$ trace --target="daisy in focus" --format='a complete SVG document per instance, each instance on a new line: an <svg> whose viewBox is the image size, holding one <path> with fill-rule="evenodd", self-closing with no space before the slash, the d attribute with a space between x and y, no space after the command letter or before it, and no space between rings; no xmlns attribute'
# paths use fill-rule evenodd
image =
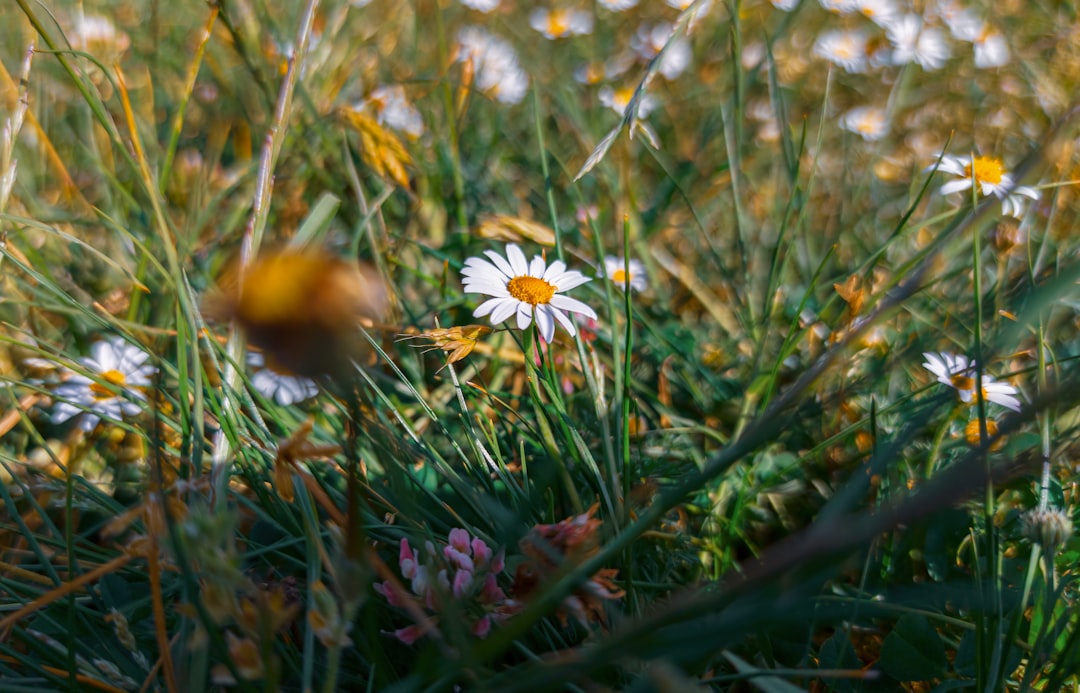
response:
<svg viewBox="0 0 1080 693"><path fill-rule="evenodd" d="M943 195L970 190L973 183L978 185L979 193L984 196L993 195L1002 201L1003 214L1007 216L1021 216L1026 199L1037 200L1041 197L1039 191L1027 186L1017 186L1013 178L1005 169L1002 160L993 157L944 155L937 170L957 176L957 180L949 181L938 190ZM934 170L933 165L926 170Z"/></svg>
<svg viewBox="0 0 1080 693"><path fill-rule="evenodd" d="M518 330L526 330L535 319L542 341L550 343L554 336L556 321L572 336L576 334L576 329L567 312L577 313L596 319L597 315L591 308L582 302L561 294L591 280L578 271L566 269L565 263L557 260L548 265L543 257L535 256L529 262L518 245L511 244L506 247L506 258L494 251L485 251L488 260L477 257L467 259L462 273L465 293L478 293L495 297L481 304L473 313L474 317L489 316L493 326L515 316Z"/></svg>
<svg viewBox="0 0 1080 693"><path fill-rule="evenodd" d="M610 277L611 281L625 291L629 284L630 289L642 292L648 288L647 273L644 265L639 259L631 259L627 262L624 258L606 255L602 271L604 276ZM629 273L626 271L629 266Z"/></svg>
<svg viewBox="0 0 1080 693"><path fill-rule="evenodd" d="M251 382L254 389L267 399L272 399L282 406L288 406L314 397L318 392L318 387L313 380L279 371L272 366L268 366L264 354L257 352L248 352L247 363L254 371L251 378Z"/></svg>
<svg viewBox="0 0 1080 693"><path fill-rule="evenodd" d="M923 353L927 361L922 365L937 377L938 382L956 389L961 401L967 404L975 402L976 375L975 362L962 355L943 353ZM982 398L986 401L994 403L1017 412L1020 411L1020 402L1016 396L1018 389L1006 383L996 381L990 376L982 374Z"/></svg>
<svg viewBox="0 0 1080 693"><path fill-rule="evenodd" d="M136 388L152 385L150 379L157 371L156 367L144 364L149 357L148 353L119 337L97 342L91 348L91 356L79 360L92 377L74 372L53 391L57 401L50 420L57 425L82 414L79 425L86 432L92 431L102 419L117 421L122 419L124 415L133 416L141 413L142 407L124 395L145 400L145 396Z"/></svg>

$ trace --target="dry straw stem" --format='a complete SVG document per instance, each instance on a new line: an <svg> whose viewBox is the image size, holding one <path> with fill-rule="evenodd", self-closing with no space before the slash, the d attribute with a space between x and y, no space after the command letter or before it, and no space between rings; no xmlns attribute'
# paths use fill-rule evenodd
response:
<svg viewBox="0 0 1080 693"><path fill-rule="evenodd" d="M550 613L563 598L611 561L685 498L751 453L774 439L783 422L782 414L798 402L804 393L881 319L920 291L939 254L948 241L972 229L977 229L1000 210L1000 200L991 195L938 237L922 259L901 283L884 296L865 320L829 349L788 388L782 393L727 447L711 455L702 467L661 496L631 524L605 544L600 552L576 567L568 567L550 589L541 594L522 612L507 624L500 639L482 644L479 649L482 657L491 658L500 653L541 618ZM1023 181L1026 175L1044 164L1048 152L1056 151L1063 138L1071 135L1080 112L1079 101L1049 130L1041 143L1018 168L1017 183ZM1008 417L1000 428L1004 435L1052 403L1049 398L1043 398L1022 417ZM1075 403L1080 397L1067 388L1061 388L1062 400ZM891 522L901 522L911 507L905 504L901 512L877 517L896 517ZM949 486L934 486L938 493L951 493ZM846 542L834 550L856 546L861 538L854 543ZM976 461L981 470L983 451L979 449ZM891 525L881 525L878 519L876 533ZM847 539L856 536L853 532L843 537ZM952 495L949 503L960 497Z"/></svg>
<svg viewBox="0 0 1080 693"><path fill-rule="evenodd" d="M287 70L281 85L273 119L266 134L261 153L252 211L243 234L237 273L240 283L259 250L269 215L269 200L272 192L274 168L283 143L291 111L292 98L307 49L319 0L308 0L303 12L297 34L296 51L289 61ZM222 390L222 414L230 418L236 418L236 406L227 392L240 390L242 375L236 364L244 363L245 342L234 319L230 324L224 382L229 386ZM214 502L220 507L225 501L230 458L232 450L223 428L215 437L212 464ZM237 287L238 294L243 287Z"/></svg>

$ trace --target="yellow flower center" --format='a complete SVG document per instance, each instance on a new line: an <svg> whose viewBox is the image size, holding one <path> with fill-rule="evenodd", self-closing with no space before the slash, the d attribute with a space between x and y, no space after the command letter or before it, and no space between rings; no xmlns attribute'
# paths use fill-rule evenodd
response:
<svg viewBox="0 0 1080 693"><path fill-rule="evenodd" d="M613 273L612 280L619 283L626 283L630 280L630 275L623 269L618 269Z"/></svg>
<svg viewBox="0 0 1080 693"><path fill-rule="evenodd" d="M113 369L104 372L100 374L101 379L111 384L119 386L124 386L126 382L126 376L120 371ZM89 388L97 400L102 400L114 397L115 393L101 383L94 382L90 384Z"/></svg>
<svg viewBox="0 0 1080 693"><path fill-rule="evenodd" d="M529 276L519 276L510 280L507 285L507 289L511 296L520 301L534 306L549 303L555 292L556 287L540 278Z"/></svg>
<svg viewBox="0 0 1080 693"><path fill-rule="evenodd" d="M553 36L558 37L566 35L569 30L569 19L567 11L557 10L550 13L548 20L548 33Z"/></svg>
<svg viewBox="0 0 1080 693"><path fill-rule="evenodd" d="M952 385L959 390L973 390L975 386L975 381L973 377L962 374L958 374L951 376Z"/></svg>
<svg viewBox="0 0 1080 693"><path fill-rule="evenodd" d="M997 186L1001 183L1004 173L1004 167L1001 160L993 157L975 157L971 164L965 166L965 175L970 179L973 175L976 183L989 183Z"/></svg>

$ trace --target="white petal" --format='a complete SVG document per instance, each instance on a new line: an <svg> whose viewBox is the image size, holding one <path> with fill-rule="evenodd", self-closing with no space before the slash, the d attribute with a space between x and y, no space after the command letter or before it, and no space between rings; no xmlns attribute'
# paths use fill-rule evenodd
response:
<svg viewBox="0 0 1080 693"><path fill-rule="evenodd" d="M497 308L497 306L506 302L517 303L516 299L511 299L500 297L487 300L474 310L473 316L478 318L487 315Z"/></svg>
<svg viewBox="0 0 1080 693"><path fill-rule="evenodd" d="M547 306L547 308L554 317L572 337L576 335L576 327L573 322L566 313L553 306Z"/></svg>
<svg viewBox="0 0 1080 693"><path fill-rule="evenodd" d="M559 260L554 260L543 273L542 278L550 283L555 284L552 278L560 275L566 271L566 264Z"/></svg>
<svg viewBox="0 0 1080 693"><path fill-rule="evenodd" d="M507 279L512 278L515 274L510 264L504 258L494 251L489 250L484 252L493 262L498 271L505 275Z"/></svg>
<svg viewBox="0 0 1080 693"><path fill-rule="evenodd" d="M507 258L513 271L510 275L510 277L522 276L528 274L528 263L521 249L516 244L511 244L507 246Z"/></svg>
<svg viewBox="0 0 1080 693"><path fill-rule="evenodd" d="M567 296L555 294L552 298L550 303L553 307L568 311L582 314L593 319L597 319L597 314L586 304L576 299L571 298Z"/></svg>
<svg viewBox="0 0 1080 693"><path fill-rule="evenodd" d="M972 181L968 178L963 178L957 180L951 181L943 185L939 190L940 194L945 195L965 190L969 190L972 186Z"/></svg>
<svg viewBox="0 0 1080 693"><path fill-rule="evenodd" d="M504 301L491 313L490 320L493 325L501 323L514 315L520 302L514 299Z"/></svg>
<svg viewBox="0 0 1080 693"><path fill-rule="evenodd" d="M531 260L529 267L529 275L535 277L540 278L544 276L546 264L542 256L538 255Z"/></svg>
<svg viewBox="0 0 1080 693"><path fill-rule="evenodd" d="M554 338L555 325L550 310L550 306L538 306L535 312L537 325L542 339L549 344Z"/></svg>
<svg viewBox="0 0 1080 693"><path fill-rule="evenodd" d="M592 280L576 270L570 270L548 281L557 287L557 290L561 292L570 290Z"/></svg>
<svg viewBox="0 0 1080 693"><path fill-rule="evenodd" d="M517 307L517 325L518 329L523 331L528 328L532 321L532 308L529 304L523 303L519 303Z"/></svg>

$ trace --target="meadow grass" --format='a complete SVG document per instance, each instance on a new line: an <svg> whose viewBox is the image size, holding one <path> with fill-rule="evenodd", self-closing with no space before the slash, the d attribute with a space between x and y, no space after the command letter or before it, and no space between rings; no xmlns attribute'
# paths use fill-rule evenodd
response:
<svg viewBox="0 0 1080 693"><path fill-rule="evenodd" d="M526 3L488 1L11 0L0 13L0 620L0 690L472 690L1055 691L1080 689L1076 538L1080 266L1078 247L1080 9L1075 2L857 0Z"/></svg>

